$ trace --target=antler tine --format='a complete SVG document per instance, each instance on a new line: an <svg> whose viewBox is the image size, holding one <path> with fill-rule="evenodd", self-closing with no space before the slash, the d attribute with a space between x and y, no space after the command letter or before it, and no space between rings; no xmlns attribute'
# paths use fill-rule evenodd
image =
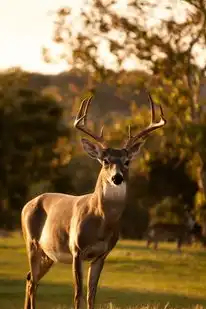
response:
<svg viewBox="0 0 206 309"><path fill-rule="evenodd" d="M163 109L161 105L160 106L160 115L161 117L165 122L166 125L166 119L164 118Z"/></svg>
<svg viewBox="0 0 206 309"><path fill-rule="evenodd" d="M83 122L83 125L86 119L89 105L91 101L92 97L88 98L90 99L85 98L81 103L80 107L74 122L74 127L77 127L80 122Z"/></svg>
<svg viewBox="0 0 206 309"><path fill-rule="evenodd" d="M145 139L148 135L148 134L157 129L160 128L166 124L166 121L163 114L163 110L160 104L160 118L159 122L155 122L155 110L154 103L151 96L149 92L148 93L148 99L150 103L151 109L151 120L149 126L136 135L132 137L131 134L127 142L126 143L125 147L128 148L132 147L140 138Z"/></svg>
<svg viewBox="0 0 206 309"><path fill-rule="evenodd" d="M149 92L147 92L148 98L149 104L150 102L151 112L151 119L150 124L154 123L155 121L155 112L154 103L152 98Z"/></svg>
<svg viewBox="0 0 206 309"><path fill-rule="evenodd" d="M132 129L130 123L128 126L128 142L131 138L132 140Z"/></svg>
<svg viewBox="0 0 206 309"><path fill-rule="evenodd" d="M100 133L100 137L103 138L104 134L103 130L104 132L104 126L102 126Z"/></svg>
<svg viewBox="0 0 206 309"><path fill-rule="evenodd" d="M131 139L132 135L131 137L131 125L129 125L128 128L128 139Z"/></svg>
<svg viewBox="0 0 206 309"><path fill-rule="evenodd" d="M84 133L91 137L99 143L104 147L105 147L105 142L103 136L103 128L102 126L101 132L99 136L95 134L90 130L87 128L86 127L88 110L92 100L92 95L91 97L87 99L87 98L83 100L80 107L74 122L74 127L78 129Z"/></svg>

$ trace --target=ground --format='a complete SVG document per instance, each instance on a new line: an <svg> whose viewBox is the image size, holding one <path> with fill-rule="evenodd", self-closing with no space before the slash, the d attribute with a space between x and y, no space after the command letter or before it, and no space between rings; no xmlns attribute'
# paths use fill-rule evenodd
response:
<svg viewBox="0 0 206 309"><path fill-rule="evenodd" d="M102 273L97 295L97 308L105 308L114 309L118 308L153 309L158 307L158 309L169 308L206 308L206 250L196 246L190 247L184 247L182 254L177 253L175 244L160 244L160 248L157 252L152 249L147 249L144 241L120 240L117 246L110 255L107 260ZM20 233L15 233L10 237L0 238L0 309L23 309L25 278L28 269L28 264L23 240ZM37 304L37 309L68 309L72 308L72 302L73 292L71 266L56 264L44 278L41 283L38 289ZM86 275L87 263L85 266L85 283L86 281Z"/></svg>

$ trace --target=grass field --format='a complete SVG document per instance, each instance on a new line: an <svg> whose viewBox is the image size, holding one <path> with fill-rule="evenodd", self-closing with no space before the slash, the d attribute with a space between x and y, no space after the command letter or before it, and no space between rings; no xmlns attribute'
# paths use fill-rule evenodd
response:
<svg viewBox="0 0 206 309"><path fill-rule="evenodd" d="M101 278L97 295L97 307L114 309L112 308L160 308L206 308L206 251L199 248L183 248L183 254L178 254L175 249L175 244L160 244L160 249L156 252L151 249L146 249L144 241L125 241L121 240L118 244L115 250L111 253L106 262ZM16 233L8 238L0 238L0 309L18 309L23 308L24 295L25 277L28 267L24 244L20 235ZM57 264L50 271L41 282L38 290L37 303L37 309L65 309L72 308L73 294L71 266ZM86 274L87 265L85 265L85 272Z"/></svg>

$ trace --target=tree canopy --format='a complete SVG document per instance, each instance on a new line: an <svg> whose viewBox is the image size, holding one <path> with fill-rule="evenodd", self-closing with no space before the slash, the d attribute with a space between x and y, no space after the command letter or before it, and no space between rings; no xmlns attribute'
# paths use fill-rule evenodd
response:
<svg viewBox="0 0 206 309"><path fill-rule="evenodd" d="M59 166L61 166L60 154L57 148L58 140L62 137L68 135L68 129L61 123L63 110L60 104L51 97L43 95L28 87L28 83L27 74L18 70L12 70L0 75L0 120L1 124L0 139L1 166L0 189L1 200L0 209L3 214L0 219L4 221L4 216L10 216L11 220L6 222L12 225L13 223L12 219L23 206L29 196L29 192L32 184L39 182L43 183L50 180L54 175Z"/></svg>
<svg viewBox="0 0 206 309"><path fill-rule="evenodd" d="M180 161L186 159L188 172L197 183L199 189L196 196L196 206L204 208L206 203L206 182L206 162L205 158L206 126L206 119L205 100L202 96L202 89L206 79L206 2L202 0L183 0L176 3L165 1L158 2L150 1L138 1L129 0L124 2L117 0L102 0L92 1L85 2L78 16L74 16L74 8L66 7L57 11L54 35L55 42L63 47L63 56L75 67L88 71L96 81L111 80L112 70L117 72L114 82L118 88L123 87L121 76L128 63L140 68L148 73L146 78L136 77L138 89L148 88L152 93L155 100L163 105L168 122L161 139L161 156L170 159L178 156ZM72 26L77 23L77 27Z"/></svg>

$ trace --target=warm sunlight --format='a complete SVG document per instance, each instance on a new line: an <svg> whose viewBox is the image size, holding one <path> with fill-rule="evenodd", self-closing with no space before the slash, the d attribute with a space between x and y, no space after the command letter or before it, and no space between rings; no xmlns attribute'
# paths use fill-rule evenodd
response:
<svg viewBox="0 0 206 309"><path fill-rule="evenodd" d="M24 69L31 71L38 71L48 73L56 73L67 68L66 63L56 64L48 64L43 61L41 50L43 46L51 44L52 39L53 21L53 13L60 6L68 4L68 1L62 0L38 0L34 1L30 0L8 0L6 1L0 1L0 38L1 46L0 69L5 69L11 66L20 66ZM75 0L77 5L79 1Z"/></svg>
<svg viewBox="0 0 206 309"><path fill-rule="evenodd" d="M5 1L0 1L0 37L1 47L0 70L15 66L19 66L26 70L47 73L58 73L67 69L69 65L63 61L60 63L45 63L42 56L42 47L46 46L50 48L52 54L58 52L57 46L52 43L53 28L54 14L57 9L62 6L73 6L78 11L82 7L84 0L78 0L73 1L69 0L38 0L34 1L30 0L9 0ZM162 6L163 2L159 1L159 7L151 13L149 23L151 25L157 22L160 17L166 17L167 13ZM179 1L174 0L174 11L181 13L177 16L185 16ZM127 69L132 69L135 65L135 61L129 59L125 62ZM118 9L124 11L127 6L127 0L121 0ZM202 51L198 55L200 65L203 60ZM166 5L167 1L164 1L164 6Z"/></svg>

